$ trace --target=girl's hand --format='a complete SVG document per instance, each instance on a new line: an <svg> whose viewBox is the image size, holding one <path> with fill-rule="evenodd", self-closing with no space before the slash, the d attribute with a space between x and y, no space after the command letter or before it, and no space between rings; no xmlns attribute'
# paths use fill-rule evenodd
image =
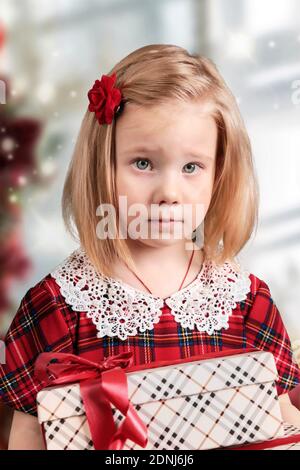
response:
<svg viewBox="0 0 300 470"><path fill-rule="evenodd" d="M279 401L282 417L284 422L294 425L300 428L300 411L292 404L290 399L288 393L286 393L279 396Z"/></svg>
<svg viewBox="0 0 300 470"><path fill-rule="evenodd" d="M15 410L14 412L10 434L8 448L8 450L46 450L44 444L41 428L39 423L37 417L30 415L30 414Z"/></svg>
<svg viewBox="0 0 300 470"><path fill-rule="evenodd" d="M290 391L288 393L290 399L292 404L300 411L300 384L297 385L297 386Z"/></svg>

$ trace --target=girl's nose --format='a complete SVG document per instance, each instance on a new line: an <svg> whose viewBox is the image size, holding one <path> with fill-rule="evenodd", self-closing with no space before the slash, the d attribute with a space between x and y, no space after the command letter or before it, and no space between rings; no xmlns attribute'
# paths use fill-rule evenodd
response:
<svg viewBox="0 0 300 470"><path fill-rule="evenodd" d="M166 204L170 205L173 204L177 204L181 202L180 191L180 184L178 180L175 175L170 175L161 178L158 183L155 189L155 193L154 197L157 204Z"/></svg>

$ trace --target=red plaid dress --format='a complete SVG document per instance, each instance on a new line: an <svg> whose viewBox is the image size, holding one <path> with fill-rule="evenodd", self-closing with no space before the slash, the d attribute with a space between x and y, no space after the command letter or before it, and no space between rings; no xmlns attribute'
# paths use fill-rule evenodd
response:
<svg viewBox="0 0 300 470"><path fill-rule="evenodd" d="M50 273L28 290L23 298L5 337L6 353L6 363L0 366L0 399L10 407L37 416L36 394L43 387L33 374L35 360L40 352L66 352L76 354L95 362L100 361L105 357L127 351L132 351L134 364L145 364L157 360L185 358L200 354L223 351L228 349L253 347L271 352L274 356L279 377L276 383L278 395L290 390L300 383L300 369L293 360L290 340L280 314L273 301L267 284L254 275L249 273L250 288L244 300L236 303L236 307L230 312L227 329L223 328L210 334L205 331L199 331L196 327L192 329L186 328L176 321L170 309L166 304L162 307L159 322L154 324L153 328L122 339L117 336L97 336L98 331L94 323L85 311L76 311L68 304L56 279Z"/></svg>

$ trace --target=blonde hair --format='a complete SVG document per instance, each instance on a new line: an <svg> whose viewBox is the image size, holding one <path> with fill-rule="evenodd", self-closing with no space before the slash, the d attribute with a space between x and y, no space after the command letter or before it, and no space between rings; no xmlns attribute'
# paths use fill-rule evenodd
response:
<svg viewBox="0 0 300 470"><path fill-rule="evenodd" d="M143 106L158 105L174 99L186 101L204 99L213 104L212 115L218 127L218 135L215 177L211 201L204 220L204 243L203 248L205 259L210 259L220 264L235 257L249 239L258 218L258 188L252 158L250 141L235 98L225 83L213 62L208 58L195 54L191 54L183 48L174 45L154 44L137 49L115 65L109 74L115 72L117 77L116 86L121 88L124 105L128 102ZM62 202L63 218L67 229L76 240L74 223L81 245L98 271L110 277L112 263L116 258L123 259L133 270L135 266L125 239L117 238L98 239L96 232L96 210L99 205L105 203L113 204L116 209L118 222L118 200L115 181L116 158L115 153L115 134L116 116L110 125L99 125L94 113L87 111L84 116L64 185Z"/></svg>

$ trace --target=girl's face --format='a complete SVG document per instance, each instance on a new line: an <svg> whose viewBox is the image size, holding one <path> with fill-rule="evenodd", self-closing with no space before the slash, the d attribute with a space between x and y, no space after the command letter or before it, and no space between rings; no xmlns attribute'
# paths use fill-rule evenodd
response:
<svg viewBox="0 0 300 470"><path fill-rule="evenodd" d="M189 216L190 237L192 231L201 224L209 207L211 199L215 173L217 138L217 125L210 115L206 102L176 102L150 107L140 107L130 103L126 104L122 115L118 118L116 126L116 180L118 196L127 196L126 227L141 214L139 218L143 220L144 228L148 226L149 234L147 238L143 237L143 242L150 246L158 246L175 243L174 231L182 228ZM131 204L141 203L144 208L143 213L128 214ZM174 222L160 223L152 219L178 219ZM159 233L159 239L151 236L151 227ZM161 234L167 230L171 235L166 239L161 239Z"/></svg>

